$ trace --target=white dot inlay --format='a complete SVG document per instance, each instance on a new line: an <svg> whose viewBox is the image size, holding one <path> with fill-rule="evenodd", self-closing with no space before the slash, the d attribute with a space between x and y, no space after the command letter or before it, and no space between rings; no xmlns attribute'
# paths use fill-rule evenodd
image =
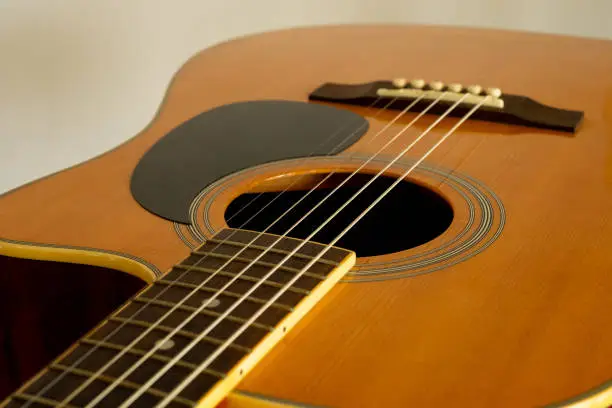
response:
<svg viewBox="0 0 612 408"><path fill-rule="evenodd" d="M168 339L164 340L162 339L155 342L155 346L162 350L168 350L174 347L175 343L172 339Z"/></svg>
<svg viewBox="0 0 612 408"><path fill-rule="evenodd" d="M212 299L207 298L202 301L202 305L207 308L214 308L220 305L220 300L216 298Z"/></svg>

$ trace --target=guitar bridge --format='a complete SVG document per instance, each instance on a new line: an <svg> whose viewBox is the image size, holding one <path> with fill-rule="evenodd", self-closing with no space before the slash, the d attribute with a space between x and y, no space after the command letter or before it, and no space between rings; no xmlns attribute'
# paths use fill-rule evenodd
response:
<svg viewBox="0 0 612 408"><path fill-rule="evenodd" d="M310 100L365 106L381 107L386 105L388 109L401 110L416 102L410 111L419 113L437 100L436 104L427 111L433 114L443 114L450 106L460 101L456 108L450 112L448 116L461 117L477 104L482 106L472 115L472 119L575 133L584 118L584 112L563 109L544 105L526 96L503 94L499 88L484 88L478 85L473 85L465 87L460 84L446 84L436 81L427 83L420 79L409 81L399 78L392 81L378 81L360 84L325 83L309 95Z"/></svg>

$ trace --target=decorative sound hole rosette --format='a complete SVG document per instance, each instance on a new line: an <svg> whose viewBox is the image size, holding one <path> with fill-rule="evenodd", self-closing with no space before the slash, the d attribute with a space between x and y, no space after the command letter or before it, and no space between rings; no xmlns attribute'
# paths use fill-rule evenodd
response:
<svg viewBox="0 0 612 408"><path fill-rule="evenodd" d="M433 188L452 204L454 214L453 221L446 231L431 241L411 249L384 255L358 258L355 267L344 278L343 282L367 282L412 277L439 271L465 261L487 249L500 235L504 227L506 215L502 202L487 186L467 175L439 167L422 164L411 173L409 180ZM191 226L176 229L180 236L190 246L198 245L221 229L226 227L223 217L225 208L236 196L235 191L245 191L240 186L267 178L315 167L346 172L354 170L368 158L354 156L350 158L336 157L321 157L290 160L267 164L236 173L219 180L202 191L194 200L190 209ZM415 162L407 159L393 165L385 174L392 177L399 176ZM389 163L383 159L375 159L364 170L372 174Z"/></svg>

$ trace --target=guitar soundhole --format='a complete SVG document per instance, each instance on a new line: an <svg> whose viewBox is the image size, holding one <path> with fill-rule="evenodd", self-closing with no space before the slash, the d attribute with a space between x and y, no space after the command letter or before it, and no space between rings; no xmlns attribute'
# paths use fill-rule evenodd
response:
<svg viewBox="0 0 612 408"><path fill-rule="evenodd" d="M403 180L342 238L335 245L352 250L360 257L383 255L419 246L437 237L449 227L453 219L453 208L442 196L430 189L418 184ZM242 194L232 201L226 210L225 217L230 227L261 231L280 218L267 232L277 234L283 234L326 196L347 177L350 173L340 173L334 175L325 183L313 192L302 184L300 190L254 192ZM387 189L396 179L382 175L371 184L353 201L327 224L312 240L328 244L332 240ZM367 174L359 174L351 179L328 198L288 235L304 239L333 214L342 205L374 176ZM284 212L299 201L296 207L280 219ZM318 175L319 180L327 175Z"/></svg>

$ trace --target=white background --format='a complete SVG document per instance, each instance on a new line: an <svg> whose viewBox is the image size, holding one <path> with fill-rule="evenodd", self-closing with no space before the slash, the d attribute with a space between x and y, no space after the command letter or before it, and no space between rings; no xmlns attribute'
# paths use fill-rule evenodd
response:
<svg viewBox="0 0 612 408"><path fill-rule="evenodd" d="M0 193L104 152L134 135L151 120L175 71L193 54L205 47L238 35L298 25L357 22L399 22L494 27L612 38L612 0L276 0L4 0L0 0Z"/></svg>

